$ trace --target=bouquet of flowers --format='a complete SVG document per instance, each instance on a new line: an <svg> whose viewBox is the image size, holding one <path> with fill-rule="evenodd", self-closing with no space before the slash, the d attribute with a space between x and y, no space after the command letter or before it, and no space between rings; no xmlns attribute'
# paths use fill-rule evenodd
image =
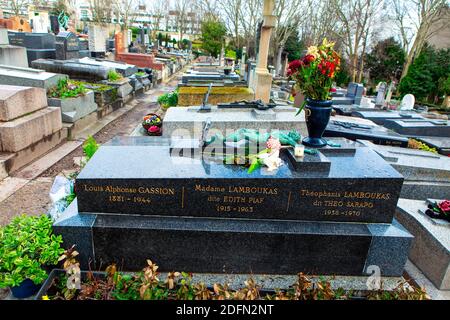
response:
<svg viewBox="0 0 450 320"><path fill-rule="evenodd" d="M151 113L144 116L142 124L143 127L149 135L156 136L158 136L162 134L162 130L161 128L162 124L162 120L161 119L158 115Z"/></svg>
<svg viewBox="0 0 450 320"><path fill-rule="evenodd" d="M303 93L305 97L314 100L329 100L334 77L340 66L340 57L336 51L333 50L335 44L324 39L322 45L309 47L306 55L301 59L292 61L288 67L288 76L295 81L294 91ZM306 104L306 100L297 112L300 113Z"/></svg>
<svg viewBox="0 0 450 320"><path fill-rule="evenodd" d="M447 221L450 222L450 201L448 200L444 200L444 201L432 203L428 205L428 208L425 213L432 218L438 219L442 219Z"/></svg>

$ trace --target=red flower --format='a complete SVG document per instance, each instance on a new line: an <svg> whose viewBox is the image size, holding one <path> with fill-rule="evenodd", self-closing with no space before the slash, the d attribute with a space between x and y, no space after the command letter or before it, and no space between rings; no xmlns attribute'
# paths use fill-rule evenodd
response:
<svg viewBox="0 0 450 320"><path fill-rule="evenodd" d="M313 55L310 54L306 55L303 59L303 63L306 65L308 65L315 60L315 57Z"/></svg>
<svg viewBox="0 0 450 320"><path fill-rule="evenodd" d="M336 88L332 88L334 87L330 88L330 92L337 92Z"/></svg>
<svg viewBox="0 0 450 320"><path fill-rule="evenodd" d="M445 200L440 203L438 203L438 206L441 211L445 213L446 213L450 212L450 202L449 200Z"/></svg>
<svg viewBox="0 0 450 320"><path fill-rule="evenodd" d="M299 69L299 68L303 66L303 62L300 60L295 60L291 62L290 61L289 66L288 66L292 73L293 73Z"/></svg>

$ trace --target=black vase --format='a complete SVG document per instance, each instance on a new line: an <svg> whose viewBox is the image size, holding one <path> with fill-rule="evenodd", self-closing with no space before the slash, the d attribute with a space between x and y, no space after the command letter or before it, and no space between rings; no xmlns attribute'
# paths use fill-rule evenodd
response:
<svg viewBox="0 0 450 320"><path fill-rule="evenodd" d="M322 136L330 119L331 112L332 108L332 100L315 100L307 98L307 102L305 108L305 115L308 132L308 136L303 140L303 144L309 147L318 148L326 146L327 142Z"/></svg>

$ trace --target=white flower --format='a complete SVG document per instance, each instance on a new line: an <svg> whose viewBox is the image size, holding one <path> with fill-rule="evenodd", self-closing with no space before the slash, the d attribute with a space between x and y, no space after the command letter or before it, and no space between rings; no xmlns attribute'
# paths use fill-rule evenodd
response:
<svg viewBox="0 0 450 320"><path fill-rule="evenodd" d="M280 158L279 157L279 150L278 150L271 153L265 153L259 156L259 158L263 160L264 166L265 164L268 168L267 170L270 172L275 170L279 168L282 164L282 162Z"/></svg>

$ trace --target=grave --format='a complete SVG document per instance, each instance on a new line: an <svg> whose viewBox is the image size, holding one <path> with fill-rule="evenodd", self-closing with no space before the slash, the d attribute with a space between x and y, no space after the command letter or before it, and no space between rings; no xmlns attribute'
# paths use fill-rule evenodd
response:
<svg viewBox="0 0 450 320"><path fill-rule="evenodd" d="M47 102L46 91L41 88L37 88L18 86L0 85L0 171L9 173L18 169L40 156L44 154L67 138L67 131L62 128L60 109L47 106Z"/></svg>
<svg viewBox="0 0 450 320"><path fill-rule="evenodd" d="M41 70L29 68L22 68L3 65L0 65L0 84L36 87L47 89L51 88L57 85L58 81L62 79L67 79L66 75L47 72Z"/></svg>
<svg viewBox="0 0 450 320"><path fill-rule="evenodd" d="M56 37L55 47L56 49L56 60L63 60L78 59L79 57L80 46L78 37L72 32L62 31Z"/></svg>
<svg viewBox="0 0 450 320"><path fill-rule="evenodd" d="M387 128L391 129L400 134L408 136L422 136L445 137L450 137L450 122L447 120L425 119L404 119L402 120L389 120L383 125Z"/></svg>
<svg viewBox="0 0 450 320"><path fill-rule="evenodd" d="M265 110L258 110L254 108L221 108L213 105L210 112L199 112L201 107L196 106L188 107L172 107L168 109L164 117L163 128L163 135L166 137L172 137L176 136L188 138L197 138L202 136L204 125L207 121L211 123L211 131L220 132L225 136L230 133L242 128L268 130L298 130L303 136L307 136L307 132L305 120L303 111L299 116L296 116L296 110L291 106L278 106Z"/></svg>
<svg viewBox="0 0 450 320"><path fill-rule="evenodd" d="M32 62L32 67L35 68L44 70L48 72L58 73L68 75L72 79L91 81L97 81L104 80L108 78L108 72L113 69L109 67L81 62L84 59L76 60L60 60L44 59L40 59Z"/></svg>
<svg viewBox="0 0 450 320"><path fill-rule="evenodd" d="M8 32L9 39L12 44L25 47L27 50L28 63L31 67L31 62L38 59L56 59L55 40L55 35L47 33L15 32Z"/></svg>
<svg viewBox="0 0 450 320"><path fill-rule="evenodd" d="M95 23L90 23L88 27L89 41L89 49L91 53L91 57L104 58L106 53L106 45L107 31L104 26L93 24Z"/></svg>
<svg viewBox="0 0 450 320"><path fill-rule="evenodd" d="M391 111L371 110L365 111L367 110L352 110L352 116L358 117L372 121L379 125L385 126L391 120L401 120L406 119L419 120L423 120L424 118L422 115L414 111Z"/></svg>
<svg viewBox="0 0 450 320"><path fill-rule="evenodd" d="M74 98L67 98L63 99L53 98L48 98L48 105L51 106L60 108L62 117L62 121L68 123L74 123L81 119L86 117L91 114L97 111L97 105L95 101L94 91L88 91L85 95Z"/></svg>
<svg viewBox="0 0 450 320"><path fill-rule="evenodd" d="M440 198L444 199L450 197L450 158L448 157L436 154L426 151L388 146L376 145L368 141L357 140L374 150L399 172L403 175L405 179L402 190L401 197L407 199L424 200L428 198Z"/></svg>
<svg viewBox="0 0 450 320"><path fill-rule="evenodd" d="M89 45L89 41L85 39L81 39L80 37L79 42L80 46L79 57L82 58L90 57Z"/></svg>
<svg viewBox="0 0 450 320"><path fill-rule="evenodd" d="M332 97L333 105L346 105L353 104L360 105L364 90L364 86L361 84L351 82L348 86L346 94L344 97Z"/></svg>
<svg viewBox="0 0 450 320"><path fill-rule="evenodd" d="M83 269L91 261L91 266L120 261L122 270L139 270L148 258L157 261L161 271L176 270L199 273L258 274L295 274L299 273L365 276L374 265L379 267L382 276L402 276L412 236L393 218L403 180L402 176L369 148L341 140L342 148L327 148L319 151L320 159L295 159L290 152L282 152L283 165L276 171L268 174L263 168L250 174L241 166L227 165L213 156L201 157L201 148L196 140L184 141L144 137L119 137L100 148L78 176L76 182L77 198L54 224L55 232L62 235L66 246L77 245ZM194 145L198 146L180 151L178 145Z"/></svg>
<svg viewBox="0 0 450 320"><path fill-rule="evenodd" d="M440 154L448 156L450 155L450 137L418 137L416 139L426 144L432 148L436 149Z"/></svg>
<svg viewBox="0 0 450 320"><path fill-rule="evenodd" d="M228 103L236 101L247 100L249 101L254 99L254 93L252 89L247 87L237 86L212 86L210 89L204 85L200 86L180 86L178 89L178 106L193 106L201 104L206 94L209 92L209 100L208 102L214 105L218 103ZM210 85L211 83L207 84Z"/></svg>
<svg viewBox="0 0 450 320"><path fill-rule="evenodd" d="M114 69L122 75L122 76L127 77L133 75L138 72L138 68L134 65L133 65L118 61L114 61L101 59L83 58L84 59L79 59L78 62L85 64L101 66L105 67L109 69Z"/></svg>
<svg viewBox="0 0 450 320"><path fill-rule="evenodd" d="M18 67L28 67L28 61L27 56L26 49L22 47L9 44L9 40L8 33L7 29L0 29L0 65L6 65Z"/></svg>
<svg viewBox="0 0 450 320"><path fill-rule="evenodd" d="M376 144L403 147L408 147L408 138L400 135L390 130L372 123L373 124L367 124L355 123L355 121L348 117L342 117L339 119L334 119L332 117L324 133L324 137L341 137L353 140L369 140Z"/></svg>
<svg viewBox="0 0 450 320"><path fill-rule="evenodd" d="M450 223L443 220L432 219L424 213L427 208L427 201L423 201L400 199L397 210L396 217L414 237L411 247L409 258L439 290L450 290L450 239L448 235L450 230Z"/></svg>
<svg viewBox="0 0 450 320"><path fill-rule="evenodd" d="M337 115L348 116L356 115L354 114L357 112L362 112L360 111L367 112L375 112L374 108L368 107L363 107L359 105L350 104L348 105L337 105L333 104L332 106L333 110L335 110Z"/></svg>

